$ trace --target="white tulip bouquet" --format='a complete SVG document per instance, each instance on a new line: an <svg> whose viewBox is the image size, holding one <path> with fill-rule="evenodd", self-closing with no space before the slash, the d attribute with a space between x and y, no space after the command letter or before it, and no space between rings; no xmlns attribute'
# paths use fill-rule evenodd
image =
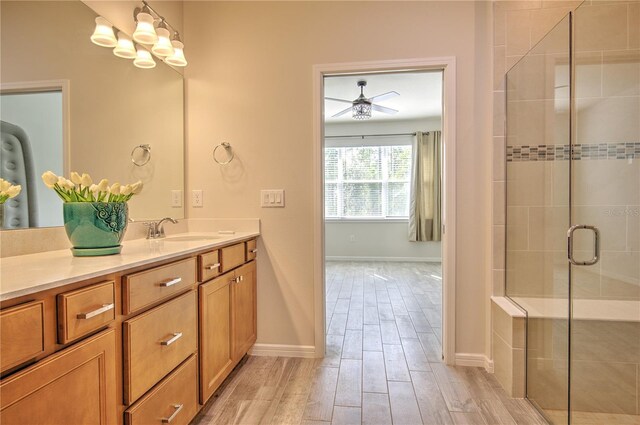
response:
<svg viewBox="0 0 640 425"><path fill-rule="evenodd" d="M140 181L132 184L122 185L116 182L110 185L107 179L102 179L98 184L94 184L92 178L86 173L80 174L76 172L71 172L70 179L55 175L52 171L47 171L41 176L44 183L48 188L53 189L64 202L108 202L125 203L135 195L140 193L144 184Z"/></svg>
<svg viewBox="0 0 640 425"><path fill-rule="evenodd" d="M10 182L1 178L0 179L0 204L4 204L8 199L16 197L20 193L22 189L20 185L14 185Z"/></svg>

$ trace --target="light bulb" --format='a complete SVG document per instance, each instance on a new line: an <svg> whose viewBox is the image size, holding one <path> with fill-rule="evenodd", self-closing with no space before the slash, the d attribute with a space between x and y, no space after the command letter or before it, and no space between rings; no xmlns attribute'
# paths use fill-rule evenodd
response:
<svg viewBox="0 0 640 425"><path fill-rule="evenodd" d="M136 42L144 44L153 44L157 42L158 38L154 26L154 19L152 15L144 11L144 10L136 15L137 24L136 29L133 34L133 38Z"/></svg>
<svg viewBox="0 0 640 425"><path fill-rule="evenodd" d="M99 15L95 20L96 24L95 30L91 36L91 41L95 44L104 47L112 47L116 46L117 42L116 37L115 37L112 24L107 20Z"/></svg>
<svg viewBox="0 0 640 425"><path fill-rule="evenodd" d="M187 62L183 52L184 46L182 42L178 40L173 40L172 45L174 49L174 54L164 59L165 62L173 66L182 67L187 66Z"/></svg>
<svg viewBox="0 0 640 425"><path fill-rule="evenodd" d="M170 33L168 29L164 27L159 26L156 31L158 37L158 41L154 45L152 48L152 52L158 56L163 57L172 56L174 53L174 49L171 42L170 38Z"/></svg>
<svg viewBox="0 0 640 425"><path fill-rule="evenodd" d="M128 35L124 33L119 31L117 44L113 51L114 55L123 58L132 59L137 57L136 50L133 43L131 39Z"/></svg>
<svg viewBox="0 0 640 425"><path fill-rule="evenodd" d="M150 52L141 46L137 46L137 54L134 60L134 65L139 68L147 69L154 68L156 64Z"/></svg>

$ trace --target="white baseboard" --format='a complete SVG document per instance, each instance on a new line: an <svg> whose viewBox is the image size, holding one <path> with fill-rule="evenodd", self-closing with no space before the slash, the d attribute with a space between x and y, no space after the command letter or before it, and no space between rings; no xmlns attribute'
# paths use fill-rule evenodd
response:
<svg viewBox="0 0 640 425"><path fill-rule="evenodd" d="M486 371L490 373L494 373L494 361L489 359L485 356L485 362L484 367Z"/></svg>
<svg viewBox="0 0 640 425"><path fill-rule="evenodd" d="M493 373L493 361L489 359L483 354L467 353L455 353L455 364L459 366L482 367L490 373Z"/></svg>
<svg viewBox="0 0 640 425"><path fill-rule="evenodd" d="M359 256L325 256L326 261L369 261L392 262L420 262L441 263L442 259L439 257L381 257Z"/></svg>
<svg viewBox="0 0 640 425"><path fill-rule="evenodd" d="M315 346L297 345L267 344L260 344L258 343L253 346L249 352L250 355L257 356L289 357L310 358L315 358Z"/></svg>

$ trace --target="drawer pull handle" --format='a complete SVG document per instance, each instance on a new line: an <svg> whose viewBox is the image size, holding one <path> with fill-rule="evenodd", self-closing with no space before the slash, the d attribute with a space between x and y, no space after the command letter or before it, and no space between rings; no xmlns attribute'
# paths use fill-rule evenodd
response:
<svg viewBox="0 0 640 425"><path fill-rule="evenodd" d="M221 264L220 263L216 263L211 265L205 266L206 271L207 270L212 270L217 269L219 268Z"/></svg>
<svg viewBox="0 0 640 425"><path fill-rule="evenodd" d="M238 282L242 282L244 279L244 275L243 277L242 275L238 277L237 280Z"/></svg>
<svg viewBox="0 0 640 425"><path fill-rule="evenodd" d="M95 310L91 311L87 313L80 313L76 315L77 319L89 319L99 315L110 310L114 309L114 303L109 303L111 304L104 304L99 308Z"/></svg>
<svg viewBox="0 0 640 425"><path fill-rule="evenodd" d="M181 277L177 277L160 283L159 286L164 287L169 287L179 283L183 280L182 279Z"/></svg>
<svg viewBox="0 0 640 425"><path fill-rule="evenodd" d="M175 404L171 406L176 410L167 418L161 418L161 422L164 423L171 423L172 421L178 414L182 409L183 408L183 404Z"/></svg>
<svg viewBox="0 0 640 425"><path fill-rule="evenodd" d="M258 250L256 249L252 249L250 252L255 254L255 252L256 254Z"/></svg>
<svg viewBox="0 0 640 425"><path fill-rule="evenodd" d="M169 339L165 341L161 341L160 344L164 346L168 346L170 345L179 339L183 336L182 332L177 332L172 334L173 336Z"/></svg>

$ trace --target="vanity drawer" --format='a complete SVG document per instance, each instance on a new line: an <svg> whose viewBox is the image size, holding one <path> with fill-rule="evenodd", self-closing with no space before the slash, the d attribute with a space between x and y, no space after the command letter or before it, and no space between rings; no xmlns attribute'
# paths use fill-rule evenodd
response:
<svg viewBox="0 0 640 425"><path fill-rule="evenodd" d="M240 243L231 246L225 247L221 249L221 256L222 272L226 272L235 268L245 263L245 243Z"/></svg>
<svg viewBox="0 0 640 425"><path fill-rule="evenodd" d="M57 295L58 317L58 340L59 344L65 344L102 327L106 325L115 319L115 281L107 281L92 286Z"/></svg>
<svg viewBox="0 0 640 425"><path fill-rule="evenodd" d="M4 371L31 359L44 352L44 301L34 301L9 308L0 311L0 370Z"/></svg>
<svg viewBox="0 0 640 425"><path fill-rule="evenodd" d="M191 291L183 295L123 323L124 367L124 398L127 405L131 404L153 386L197 349L196 292Z"/></svg>
<svg viewBox="0 0 640 425"><path fill-rule="evenodd" d="M168 265L157 267L127 276L123 277L123 314L129 314L182 291L188 288L196 283L196 258L189 258Z"/></svg>
<svg viewBox="0 0 640 425"><path fill-rule="evenodd" d="M255 259L257 255L257 247L256 240L254 239L249 241L248 240L245 244L246 248L246 261L250 261Z"/></svg>
<svg viewBox="0 0 640 425"><path fill-rule="evenodd" d="M220 254L218 250L199 255L198 254L199 273L199 281L202 282L208 281L210 279L217 276L221 273L221 269Z"/></svg>
<svg viewBox="0 0 640 425"><path fill-rule="evenodd" d="M196 356L193 355L129 409L125 413L125 420L127 425L150 424L158 424L169 423L173 425L187 425L197 412L197 365Z"/></svg>

